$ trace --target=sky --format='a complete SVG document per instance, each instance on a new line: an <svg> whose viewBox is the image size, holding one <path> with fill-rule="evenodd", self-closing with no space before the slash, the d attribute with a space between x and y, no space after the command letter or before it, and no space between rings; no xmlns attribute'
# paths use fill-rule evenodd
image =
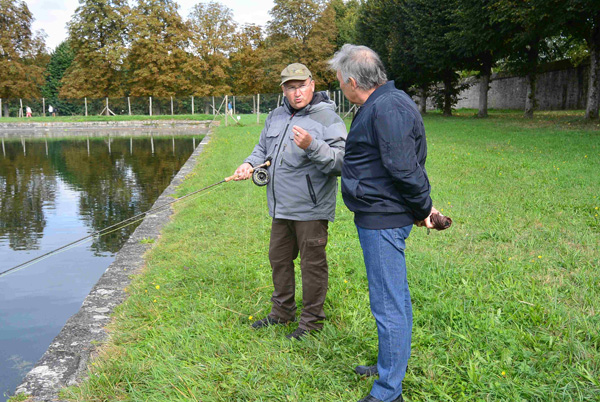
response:
<svg viewBox="0 0 600 402"><path fill-rule="evenodd" d="M71 18L79 4L78 0L25 0L35 20L32 25L32 31L44 30L46 34L46 45L50 51L54 50L61 42L67 38L67 33L66 24ZM260 25L264 27L270 17L268 13L274 5L272 0L220 0L219 2L233 10L234 20L240 24L252 23ZM191 0L176 0L180 7L179 11L182 16L187 18L193 6L198 3L206 3L209 1Z"/></svg>

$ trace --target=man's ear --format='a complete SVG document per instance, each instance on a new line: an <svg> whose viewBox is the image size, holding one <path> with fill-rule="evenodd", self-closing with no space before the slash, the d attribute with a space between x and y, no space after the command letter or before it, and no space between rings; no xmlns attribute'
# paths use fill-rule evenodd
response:
<svg viewBox="0 0 600 402"><path fill-rule="evenodd" d="M348 82L353 90L356 90L358 86L356 81L353 77L349 77Z"/></svg>

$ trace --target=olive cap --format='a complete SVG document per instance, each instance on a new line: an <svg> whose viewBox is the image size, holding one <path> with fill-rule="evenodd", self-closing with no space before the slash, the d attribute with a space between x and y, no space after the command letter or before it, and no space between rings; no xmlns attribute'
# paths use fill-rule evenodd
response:
<svg viewBox="0 0 600 402"><path fill-rule="evenodd" d="M306 66L300 63L294 63L287 66L281 73L281 85L288 81L295 80L299 80L303 81L308 78L312 78L312 74Z"/></svg>

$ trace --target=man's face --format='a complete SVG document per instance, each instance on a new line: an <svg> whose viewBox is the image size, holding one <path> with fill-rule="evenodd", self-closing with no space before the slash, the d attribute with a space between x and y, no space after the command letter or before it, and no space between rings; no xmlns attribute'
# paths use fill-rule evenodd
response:
<svg viewBox="0 0 600 402"><path fill-rule="evenodd" d="M313 97L315 87L315 83L311 77L303 81L301 80L293 80L285 82L282 86L282 89L291 106L295 109L301 109L310 103Z"/></svg>

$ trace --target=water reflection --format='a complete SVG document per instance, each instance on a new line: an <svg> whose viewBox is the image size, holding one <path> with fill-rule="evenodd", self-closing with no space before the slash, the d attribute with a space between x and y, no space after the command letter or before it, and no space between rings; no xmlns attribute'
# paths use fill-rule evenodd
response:
<svg viewBox="0 0 600 402"><path fill-rule="evenodd" d="M100 137L96 131L87 135L66 139L47 134L42 136L20 135L3 136L0 160L0 272L36 257L149 209L188 158L201 139L201 135L171 136L112 135ZM0 402L6 401L5 392L13 392L26 373L41 356L68 318L78 310L83 300L137 225L131 225L28 267L0 279Z"/></svg>
<svg viewBox="0 0 600 402"><path fill-rule="evenodd" d="M191 153L198 138L132 137L128 138L116 137L88 138L68 139L38 139L34 138L2 139L3 156L0 160L0 244L6 241L11 250L34 250L39 248L39 241L46 225L45 210L52 209L55 202L58 177L70 188L80 193L78 207L79 215L92 232L111 225L149 208ZM92 248L97 253L117 251L134 228L130 226L94 241Z"/></svg>

